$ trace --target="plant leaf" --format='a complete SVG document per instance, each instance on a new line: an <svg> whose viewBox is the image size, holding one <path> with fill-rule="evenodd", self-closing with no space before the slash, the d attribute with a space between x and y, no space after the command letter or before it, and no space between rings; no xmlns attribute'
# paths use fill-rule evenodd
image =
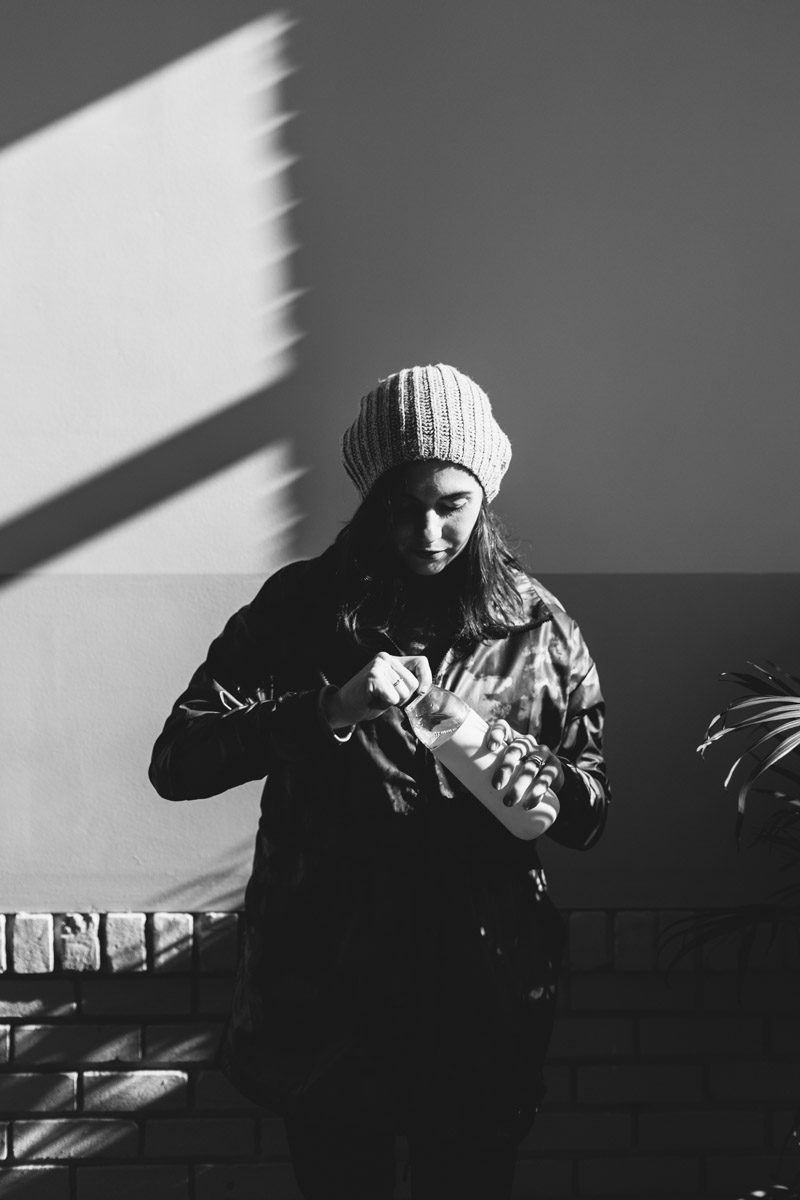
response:
<svg viewBox="0 0 800 1200"><path fill-rule="evenodd" d="M734 682L746 688L752 693L764 695L788 694L786 688L777 689L766 680L760 677L740 672L722 672L719 679L726 682Z"/></svg>

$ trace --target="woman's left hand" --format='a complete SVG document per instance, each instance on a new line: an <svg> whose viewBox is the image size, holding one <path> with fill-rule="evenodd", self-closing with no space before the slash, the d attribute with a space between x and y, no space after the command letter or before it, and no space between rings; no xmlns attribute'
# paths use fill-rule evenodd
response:
<svg viewBox="0 0 800 1200"><path fill-rule="evenodd" d="M511 806L520 802L524 796L523 808L528 809L535 808L548 789L557 794L564 783L563 768L557 756L547 747L537 742L533 735L516 733L505 720L498 718L490 723L486 736L487 747L492 751L499 754L497 766L492 778L493 785L501 792L512 783L508 792L503 798L504 805Z"/></svg>

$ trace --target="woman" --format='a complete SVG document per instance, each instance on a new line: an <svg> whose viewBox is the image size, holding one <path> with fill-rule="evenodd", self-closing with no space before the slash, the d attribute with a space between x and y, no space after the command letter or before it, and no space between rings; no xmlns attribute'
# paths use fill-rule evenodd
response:
<svg viewBox="0 0 800 1200"><path fill-rule="evenodd" d="M233 1009L222 1049L222 1066L243 1094L283 1115L298 1184L309 1200L376 1200L393 1196L395 1133L407 1135L414 1200L510 1197L518 1143L530 1128L543 1091L541 1069L552 1023L562 923L548 898L535 842L517 838L455 780L415 738L400 706L435 680L464 698L490 722L487 743L498 752L494 782L509 803L536 804L550 788L561 808L547 836L581 850L598 840L608 803L602 752L603 703L594 665L578 628L548 591L521 570L489 509L510 460L510 446L483 391L462 373L442 364L400 371L363 398L360 414L343 438L344 465L363 497L356 514L325 554L280 569L228 623L175 706L155 746L149 776L162 797L178 800L211 795L266 776Z"/></svg>

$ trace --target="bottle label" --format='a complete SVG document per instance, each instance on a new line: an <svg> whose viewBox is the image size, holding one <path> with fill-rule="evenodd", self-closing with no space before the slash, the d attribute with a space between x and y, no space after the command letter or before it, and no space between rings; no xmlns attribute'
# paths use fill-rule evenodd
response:
<svg viewBox="0 0 800 1200"><path fill-rule="evenodd" d="M404 710L418 740L427 748L432 750L440 747L450 740L468 719L470 711L462 701L458 703L458 711L454 712L441 711L431 703L430 692L412 700L404 706Z"/></svg>
<svg viewBox="0 0 800 1200"><path fill-rule="evenodd" d="M509 807L503 806L503 796L514 786L510 784L501 792L494 788L492 778L500 754L489 751L485 744L488 725L479 714L471 710L467 718L439 749L435 751L437 757L468 789L482 803L516 836L524 840L530 840L542 835L558 816L560 802L549 789L533 809L525 809L521 802Z"/></svg>

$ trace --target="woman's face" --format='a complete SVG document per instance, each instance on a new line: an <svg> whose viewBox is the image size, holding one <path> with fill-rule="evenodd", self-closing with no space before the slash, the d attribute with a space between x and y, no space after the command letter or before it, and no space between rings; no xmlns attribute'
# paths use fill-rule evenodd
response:
<svg viewBox="0 0 800 1200"><path fill-rule="evenodd" d="M413 462L400 473L398 490L392 504L394 545L400 559L408 569L420 576L439 575L465 547L478 518L483 500L483 490L476 478L465 469L437 460Z"/></svg>

